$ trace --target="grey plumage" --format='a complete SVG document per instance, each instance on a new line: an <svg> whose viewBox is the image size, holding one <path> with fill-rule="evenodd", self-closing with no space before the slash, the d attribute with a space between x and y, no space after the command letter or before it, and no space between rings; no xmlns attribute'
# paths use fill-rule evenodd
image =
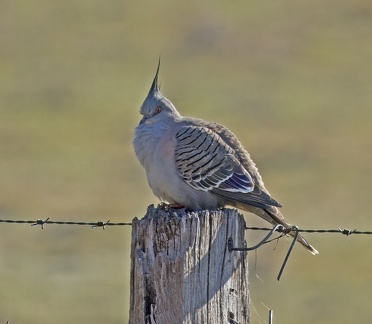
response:
<svg viewBox="0 0 372 324"><path fill-rule="evenodd" d="M149 185L157 197L172 204L184 206L188 209L193 210L214 209L229 205L256 214L272 224L281 224L288 228L292 226L285 221L279 210L281 205L270 196L254 163L234 134L225 127L219 124L198 119L182 117L171 102L161 94L158 84L159 63L155 77L148 94L140 110L143 117L135 131L133 143L136 154L141 164L145 168ZM319 254L300 234L297 240L313 254Z"/></svg>

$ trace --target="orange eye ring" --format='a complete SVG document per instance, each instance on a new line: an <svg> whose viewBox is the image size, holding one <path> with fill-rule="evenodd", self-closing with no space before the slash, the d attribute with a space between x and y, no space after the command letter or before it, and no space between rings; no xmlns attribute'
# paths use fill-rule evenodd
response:
<svg viewBox="0 0 372 324"><path fill-rule="evenodd" d="M155 110L155 114L160 113L162 109L162 107L161 106L157 106Z"/></svg>

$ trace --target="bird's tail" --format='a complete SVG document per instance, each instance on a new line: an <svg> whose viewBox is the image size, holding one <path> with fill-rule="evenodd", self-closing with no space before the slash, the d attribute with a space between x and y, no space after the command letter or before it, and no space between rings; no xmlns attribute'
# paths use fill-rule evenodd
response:
<svg viewBox="0 0 372 324"><path fill-rule="evenodd" d="M269 207L265 209L254 207L247 205L243 206L239 206L240 208L253 213L259 216L274 225L278 224L282 225L287 229L293 228L291 224L287 223L278 208L274 207ZM309 242L298 233L297 240L302 246L304 246L311 254L316 255L320 253L312 246L308 243ZM293 237L295 236L295 233L292 231L287 234Z"/></svg>

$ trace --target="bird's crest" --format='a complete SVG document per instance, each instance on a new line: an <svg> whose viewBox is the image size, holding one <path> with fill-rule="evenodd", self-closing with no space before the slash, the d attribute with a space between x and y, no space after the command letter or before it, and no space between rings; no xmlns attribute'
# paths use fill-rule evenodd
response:
<svg viewBox="0 0 372 324"><path fill-rule="evenodd" d="M160 56L159 59L158 64L155 76L149 92L150 95L150 93L159 92L160 88L158 82L158 77L160 66Z"/></svg>

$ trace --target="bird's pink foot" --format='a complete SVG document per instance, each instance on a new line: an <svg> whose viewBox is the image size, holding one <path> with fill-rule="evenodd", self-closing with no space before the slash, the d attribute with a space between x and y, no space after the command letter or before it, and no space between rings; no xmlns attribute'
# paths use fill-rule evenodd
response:
<svg viewBox="0 0 372 324"><path fill-rule="evenodd" d="M176 204L169 204L169 208L176 209L181 209L185 208L185 206L180 204L174 203Z"/></svg>

